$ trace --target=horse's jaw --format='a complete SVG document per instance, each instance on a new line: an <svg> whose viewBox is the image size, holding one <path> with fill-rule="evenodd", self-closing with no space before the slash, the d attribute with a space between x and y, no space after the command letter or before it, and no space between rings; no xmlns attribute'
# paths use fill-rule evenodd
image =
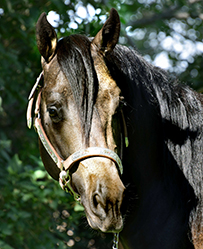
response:
<svg viewBox="0 0 203 249"><path fill-rule="evenodd" d="M72 176L72 181L74 187L81 196L81 204L84 206L87 219L89 224L93 229L102 231L103 232L121 232L123 225L123 220L121 212L121 206L123 199L123 195L125 188L119 176L118 171L115 165L111 160L103 158L91 158L85 160L81 162L76 172Z"/></svg>

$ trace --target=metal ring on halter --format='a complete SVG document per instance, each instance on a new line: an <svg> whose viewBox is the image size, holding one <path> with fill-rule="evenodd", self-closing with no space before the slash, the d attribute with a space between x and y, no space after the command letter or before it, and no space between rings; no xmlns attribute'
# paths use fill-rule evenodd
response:
<svg viewBox="0 0 203 249"><path fill-rule="evenodd" d="M59 183L62 189L69 193L71 193L76 201L80 202L80 195L76 193L75 192L72 187L70 183L71 178L70 180L70 178L69 171L64 171L64 170L60 172L59 179Z"/></svg>

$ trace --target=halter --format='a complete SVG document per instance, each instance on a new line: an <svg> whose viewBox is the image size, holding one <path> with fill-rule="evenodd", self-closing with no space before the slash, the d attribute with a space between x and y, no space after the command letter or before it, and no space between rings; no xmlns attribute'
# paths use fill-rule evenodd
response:
<svg viewBox="0 0 203 249"><path fill-rule="evenodd" d="M74 196L75 200L80 201L80 197L73 189L70 183L71 182L70 173L69 175L70 170L74 164L82 160L93 157L102 157L107 158L113 161L116 165L120 174L123 175L123 168L122 163L118 155L113 151L107 148L95 147L90 147L77 151L68 157L65 161L61 158L52 145L47 136L44 130L41 122L40 111L41 96L42 88L40 85L40 83L43 78L43 71L42 71L36 81L32 89L28 99L27 118L27 125L29 129L32 125L32 109L35 96L38 89L39 89L38 95L36 100L35 109L35 116L34 125L41 141L44 147L52 159L60 170L59 179L59 183L62 189L70 193ZM113 249L118 249L119 234L115 232L114 236ZM125 140L126 147L128 146L128 142L127 131L124 117L122 112L122 119L124 124L124 128Z"/></svg>

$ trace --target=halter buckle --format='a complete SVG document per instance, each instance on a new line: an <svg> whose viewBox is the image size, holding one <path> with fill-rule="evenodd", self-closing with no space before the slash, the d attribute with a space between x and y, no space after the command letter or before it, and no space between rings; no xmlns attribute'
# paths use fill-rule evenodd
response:
<svg viewBox="0 0 203 249"><path fill-rule="evenodd" d="M59 183L62 189L68 193L72 194L74 198L76 201L80 201L80 195L79 195L76 193L75 192L72 187L70 183L71 180L68 169L67 171L65 171L64 170L60 172L59 177Z"/></svg>

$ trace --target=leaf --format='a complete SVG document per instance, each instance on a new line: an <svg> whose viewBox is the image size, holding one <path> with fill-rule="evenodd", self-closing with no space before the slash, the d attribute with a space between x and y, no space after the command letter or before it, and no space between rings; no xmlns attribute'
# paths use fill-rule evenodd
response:
<svg viewBox="0 0 203 249"><path fill-rule="evenodd" d="M3 241L0 240L0 248L3 249L14 249L14 248L7 244Z"/></svg>
<svg viewBox="0 0 203 249"><path fill-rule="evenodd" d="M33 194L31 193L27 193L29 194L23 194L22 200L25 202L26 202L31 199L33 199Z"/></svg>
<svg viewBox="0 0 203 249"><path fill-rule="evenodd" d="M12 235L13 230L12 229L14 224L8 224L5 222L1 222L0 227L1 234L2 234L7 236Z"/></svg>
<svg viewBox="0 0 203 249"><path fill-rule="evenodd" d="M74 211L77 212L83 212L84 211L84 207L79 203L77 201L74 207Z"/></svg>
<svg viewBox="0 0 203 249"><path fill-rule="evenodd" d="M15 154L12 159L11 159L9 163L8 172L11 174L17 174L21 172L22 170L22 161L18 158L20 157L16 154Z"/></svg>
<svg viewBox="0 0 203 249"><path fill-rule="evenodd" d="M36 180L41 179L45 177L47 173L45 171L41 170L36 170L33 175L33 179Z"/></svg>

